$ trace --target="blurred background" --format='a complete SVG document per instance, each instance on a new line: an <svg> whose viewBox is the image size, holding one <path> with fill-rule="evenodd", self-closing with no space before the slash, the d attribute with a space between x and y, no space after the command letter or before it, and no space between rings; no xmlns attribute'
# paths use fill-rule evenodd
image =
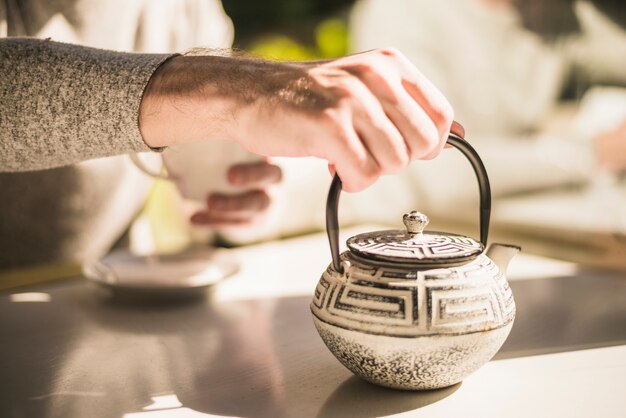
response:
<svg viewBox="0 0 626 418"><path fill-rule="evenodd" d="M348 40L347 21L350 8L355 1L349 0L321 0L317 1L307 0L272 0L268 2L260 3L248 0L244 1L229 0L222 2L236 29L235 33L234 48L252 52L267 58L290 60L302 60L337 57L346 54L348 50Z"/></svg>

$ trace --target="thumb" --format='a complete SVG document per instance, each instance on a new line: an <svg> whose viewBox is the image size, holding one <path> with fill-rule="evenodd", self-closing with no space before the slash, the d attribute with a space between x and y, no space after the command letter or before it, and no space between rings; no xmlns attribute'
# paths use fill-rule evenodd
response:
<svg viewBox="0 0 626 418"><path fill-rule="evenodd" d="M328 170L332 178L333 177L336 173L335 165L330 163L328 165Z"/></svg>

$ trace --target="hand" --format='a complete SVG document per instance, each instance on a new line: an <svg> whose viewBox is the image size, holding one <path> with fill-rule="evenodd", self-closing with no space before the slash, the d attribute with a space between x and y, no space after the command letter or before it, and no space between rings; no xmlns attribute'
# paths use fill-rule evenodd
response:
<svg viewBox="0 0 626 418"><path fill-rule="evenodd" d="M282 179L282 173L280 167L264 162L240 164L232 165L227 174L229 183L247 189L244 193L232 194L213 193L208 197L206 210L195 213L191 216L191 222L197 225L210 226L215 229L230 227L244 226L259 221L265 215L271 204L271 200L268 188Z"/></svg>
<svg viewBox="0 0 626 418"><path fill-rule="evenodd" d="M453 118L453 111L447 100L398 50L381 49L327 61L295 63L273 62L234 57L200 56L181 56L170 59L157 70L146 90L140 111L140 125L145 141L153 147L164 146L181 141L194 141L220 136L233 139L250 151L263 155L300 157L313 156L326 159L343 180L345 191L359 191L373 183L380 175L399 172L412 160L433 158L439 154L447 138Z"/></svg>

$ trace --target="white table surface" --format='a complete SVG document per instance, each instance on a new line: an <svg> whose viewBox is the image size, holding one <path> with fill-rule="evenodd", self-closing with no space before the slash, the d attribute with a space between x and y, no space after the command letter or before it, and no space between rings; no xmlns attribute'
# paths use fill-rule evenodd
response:
<svg viewBox="0 0 626 418"><path fill-rule="evenodd" d="M574 264L520 254L511 265L509 275L518 306L518 316L510 338L496 358L461 383L439 391L407 392L380 388L357 379L330 354L315 331L308 306L317 279L330 260L325 235L317 234L232 250L242 263L240 273L216 286L206 297L161 303L115 298L81 279L0 294L0 417L226 417L372 417L376 416L443 417L625 417L626 403L626 278L624 274L579 268ZM368 227L344 231L345 237Z"/></svg>

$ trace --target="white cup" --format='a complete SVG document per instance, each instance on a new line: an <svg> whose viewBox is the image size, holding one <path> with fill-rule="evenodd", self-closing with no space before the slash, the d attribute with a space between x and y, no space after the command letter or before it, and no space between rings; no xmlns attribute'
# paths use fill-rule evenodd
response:
<svg viewBox="0 0 626 418"><path fill-rule="evenodd" d="M149 169L137 155L132 155L131 158L137 167L146 173L154 177L173 181L184 198L204 203L211 193L236 193L245 190L245 188L229 183L227 176L229 168L236 164L254 163L263 161L264 157L257 155L246 150L234 141L226 140L209 140L187 144L170 146L161 155L163 163L167 170L167 176Z"/></svg>

